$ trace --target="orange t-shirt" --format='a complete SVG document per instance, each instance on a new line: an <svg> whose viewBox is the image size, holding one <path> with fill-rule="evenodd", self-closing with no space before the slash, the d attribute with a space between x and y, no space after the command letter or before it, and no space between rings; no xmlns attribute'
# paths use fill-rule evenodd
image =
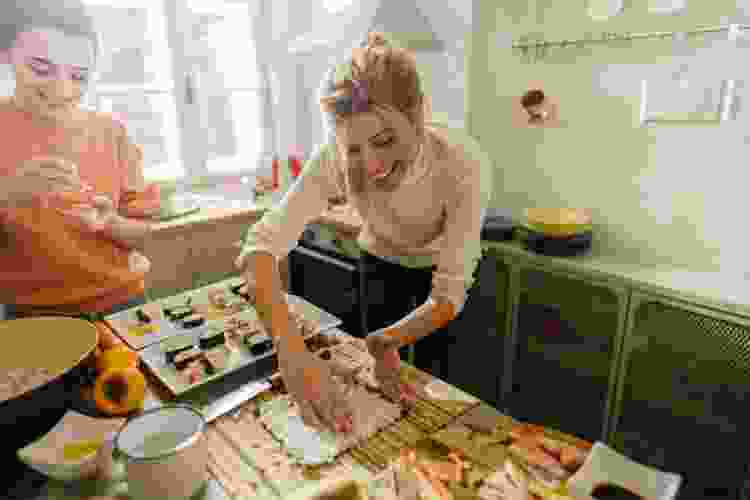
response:
<svg viewBox="0 0 750 500"><path fill-rule="evenodd" d="M144 292L144 275L129 271L128 262L129 250L100 235L84 232L55 210L36 207L0 211L0 303L13 304L20 308L53 308L67 312L103 312ZM140 150L130 142L123 126L107 114L84 111L75 129L64 129L40 122L27 113L17 108L8 100L0 100L0 133L3 138L0 150L0 179L13 173L23 161L38 156L56 156L62 150L66 151L65 156L76 163L82 181L92 186L96 194L108 196L123 215L128 215L123 202L138 202L138 193L146 193L142 175L142 156Z"/></svg>

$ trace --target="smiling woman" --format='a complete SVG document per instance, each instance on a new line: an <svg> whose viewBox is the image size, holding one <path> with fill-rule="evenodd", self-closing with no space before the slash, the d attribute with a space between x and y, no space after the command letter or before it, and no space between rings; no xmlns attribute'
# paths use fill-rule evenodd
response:
<svg viewBox="0 0 750 500"><path fill-rule="evenodd" d="M0 302L11 304L11 315L20 316L55 313L74 313L107 312L142 295L147 262L135 252L141 248L149 231L149 224L133 219L159 211L158 190L147 188L143 179L142 156L139 148L131 142L124 125L111 116L82 109L81 102L88 89L95 66L98 49L98 38L91 19L80 0L63 0L50 5L43 1L3 2L0 6L0 54L12 67L15 85L13 96L0 101L0 132L3 136L3 155L0 159L0 226L6 240L0 250L0 281L5 285L0 293Z"/></svg>
<svg viewBox="0 0 750 500"><path fill-rule="evenodd" d="M379 281L386 294L366 293L369 328L367 347L376 360L374 373L384 392L396 401L407 401L414 393L399 383L399 348L416 344L417 365L435 374L447 360L450 343L454 342L445 326L462 312L481 252L480 235L484 212L490 200L492 163L476 142L466 134L425 120L426 97L413 53L390 45L383 34L370 33L364 46L353 50L343 63L326 73L320 96L329 141L318 148L283 201L249 229L238 263L250 283L256 283L257 302L269 301L276 288L276 263L288 254L307 224L328 208L328 199L344 197L362 218L363 226L357 241L364 252L362 263L372 282ZM299 332L285 330L285 313L268 305L275 315L261 314L267 329L290 343L278 343L281 371L290 393L325 419L339 396L325 363L292 350ZM297 374L305 370L317 371L316 388L322 397L317 402L308 399Z"/></svg>

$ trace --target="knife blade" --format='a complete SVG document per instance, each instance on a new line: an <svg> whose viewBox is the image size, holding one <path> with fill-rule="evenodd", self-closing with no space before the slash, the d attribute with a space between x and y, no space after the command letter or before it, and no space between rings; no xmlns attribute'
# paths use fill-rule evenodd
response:
<svg viewBox="0 0 750 500"><path fill-rule="evenodd" d="M265 379L249 383L242 387L225 395L208 405L203 412L206 421L210 423L217 418L235 409L244 403L250 400L259 394L271 388L271 384L268 380Z"/></svg>

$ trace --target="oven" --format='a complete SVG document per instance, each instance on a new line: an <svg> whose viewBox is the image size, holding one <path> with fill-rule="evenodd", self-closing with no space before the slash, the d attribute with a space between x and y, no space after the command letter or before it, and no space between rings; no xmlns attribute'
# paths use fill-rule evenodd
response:
<svg viewBox="0 0 750 500"><path fill-rule="evenodd" d="M297 247L289 254L289 265L290 269L289 288L290 293L301 297L341 319L344 323L340 328L353 336L365 337L365 319L360 297L363 279L358 259L352 258L341 253L334 244L318 237L315 228L307 228Z"/></svg>

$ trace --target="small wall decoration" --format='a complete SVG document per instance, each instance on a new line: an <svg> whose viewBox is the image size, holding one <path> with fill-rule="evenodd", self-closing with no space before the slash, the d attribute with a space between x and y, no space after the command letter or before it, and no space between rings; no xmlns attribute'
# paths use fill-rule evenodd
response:
<svg viewBox="0 0 750 500"><path fill-rule="evenodd" d="M515 100L514 105L514 122L517 127L524 128L553 128L560 127L561 123L559 117L559 107L557 101L539 86L535 86L529 88L524 94Z"/></svg>
<svg viewBox="0 0 750 500"><path fill-rule="evenodd" d="M641 83L641 93L640 126L644 127L660 125L714 125L733 119L734 101L736 85L735 80L706 80L690 79L683 75L678 75L671 78L662 78L644 79Z"/></svg>
<svg viewBox="0 0 750 500"><path fill-rule="evenodd" d="M687 0L649 0L648 7L650 13L659 14L665 14L667 15L683 13L687 6Z"/></svg>
<svg viewBox="0 0 750 500"><path fill-rule="evenodd" d="M618 15L624 10L623 0L587 0L587 10L590 17L595 20L605 20Z"/></svg>

